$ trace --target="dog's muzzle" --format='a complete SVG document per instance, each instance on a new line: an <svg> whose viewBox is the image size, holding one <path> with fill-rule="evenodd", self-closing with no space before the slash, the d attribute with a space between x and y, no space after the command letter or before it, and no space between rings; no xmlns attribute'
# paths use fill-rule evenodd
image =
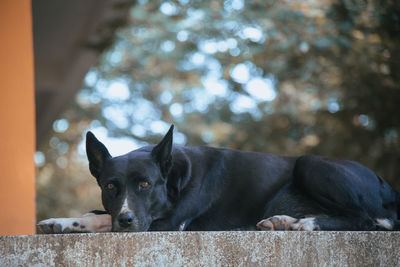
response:
<svg viewBox="0 0 400 267"><path fill-rule="evenodd" d="M121 232L136 232L145 231L148 229L150 222L148 223L147 224L145 219L140 219L131 211L126 211L121 213L113 220L112 231Z"/></svg>

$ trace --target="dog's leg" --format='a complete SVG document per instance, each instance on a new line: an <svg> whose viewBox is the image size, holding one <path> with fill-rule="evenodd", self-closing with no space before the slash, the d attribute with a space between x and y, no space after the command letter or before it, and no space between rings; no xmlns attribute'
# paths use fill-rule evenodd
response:
<svg viewBox="0 0 400 267"><path fill-rule="evenodd" d="M318 224L322 230L393 230L397 228L398 211L395 204L399 198L399 194L392 188L380 177L366 167L356 162L347 160L331 160L320 157L307 155L297 159L293 173L294 175L293 184L295 188L310 200L320 205L325 211L324 213L322 209L320 213L307 213L310 214L327 214L327 216L316 219Z"/></svg>
<svg viewBox="0 0 400 267"><path fill-rule="evenodd" d="M384 219L385 217L380 218L376 220L366 216L359 212L355 211L353 216L345 214L343 215L335 209L330 210L325 208L316 201L291 184L287 184L267 205L264 215L264 220L260 221L257 225L259 229L267 231L282 230L297 230L304 231L327 230L346 230L350 231L361 230L387 230L397 228L390 220Z"/></svg>
<svg viewBox="0 0 400 267"><path fill-rule="evenodd" d="M398 221L387 218L377 218L374 220L369 220L364 218L352 217L332 217L324 216L308 217L301 219L294 218L286 215L277 215L260 221L256 226L261 230L267 231L286 230L308 231L321 230L337 230L360 231L376 230L381 231L396 230L396 224Z"/></svg>
<svg viewBox="0 0 400 267"><path fill-rule="evenodd" d="M358 231L381 230L394 230L398 228L397 211L391 204L396 202L396 195L392 188L374 173L358 163L350 161L336 161L314 156L302 156L296 161L293 182L283 187L277 195L267 204L264 216L265 220L260 221L257 225L261 230L304 230L308 231L319 230L337 230ZM307 217L308 213L317 216Z"/></svg>
<svg viewBox="0 0 400 267"><path fill-rule="evenodd" d="M104 213L100 214L97 212L90 212L78 218L53 218L41 221L37 225L41 233L46 234L74 233L82 233L105 232L111 232L112 223L111 216Z"/></svg>

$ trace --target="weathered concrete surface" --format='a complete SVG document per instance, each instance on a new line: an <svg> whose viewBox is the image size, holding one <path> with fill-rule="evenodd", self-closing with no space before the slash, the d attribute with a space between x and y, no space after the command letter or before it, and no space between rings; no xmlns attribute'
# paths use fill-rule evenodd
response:
<svg viewBox="0 0 400 267"><path fill-rule="evenodd" d="M159 233L119 233L17 236L0 237L0 266L134 266L308 266L400 266L400 232L169 232Z"/></svg>

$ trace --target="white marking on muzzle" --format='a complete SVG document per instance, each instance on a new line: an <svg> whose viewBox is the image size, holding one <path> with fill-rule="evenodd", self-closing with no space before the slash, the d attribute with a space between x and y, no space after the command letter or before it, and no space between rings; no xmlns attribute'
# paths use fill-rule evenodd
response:
<svg viewBox="0 0 400 267"><path fill-rule="evenodd" d="M128 199L129 198L125 198L125 199L121 208L120 213L120 214L130 212L131 212L133 211L129 208Z"/></svg>

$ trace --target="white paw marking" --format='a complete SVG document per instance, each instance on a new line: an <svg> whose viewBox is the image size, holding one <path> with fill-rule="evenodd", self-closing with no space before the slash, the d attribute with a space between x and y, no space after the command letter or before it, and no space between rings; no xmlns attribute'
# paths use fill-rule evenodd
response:
<svg viewBox="0 0 400 267"><path fill-rule="evenodd" d="M376 218L376 221L378 225L388 230L393 230L393 223L390 219L384 218Z"/></svg>
<svg viewBox="0 0 400 267"><path fill-rule="evenodd" d="M301 219L300 220L292 225L292 229L294 230L303 231L312 231L317 230L320 228L316 225L315 220L315 218L311 217L307 218Z"/></svg>
<svg viewBox="0 0 400 267"><path fill-rule="evenodd" d="M257 226L259 229L267 231L282 230L290 230L305 231L309 231L318 230L319 228L315 223L315 218L311 217L300 219L295 218L285 215L277 215L263 220L258 223Z"/></svg>
<svg viewBox="0 0 400 267"><path fill-rule="evenodd" d="M186 226L186 222L183 222L179 227L179 231L184 231Z"/></svg>
<svg viewBox="0 0 400 267"><path fill-rule="evenodd" d="M41 221L37 225L41 232L45 234L67 233L76 232L74 233L93 232L107 232L111 231L111 216L107 214L95 215L97 214L89 213L77 218L53 218Z"/></svg>

